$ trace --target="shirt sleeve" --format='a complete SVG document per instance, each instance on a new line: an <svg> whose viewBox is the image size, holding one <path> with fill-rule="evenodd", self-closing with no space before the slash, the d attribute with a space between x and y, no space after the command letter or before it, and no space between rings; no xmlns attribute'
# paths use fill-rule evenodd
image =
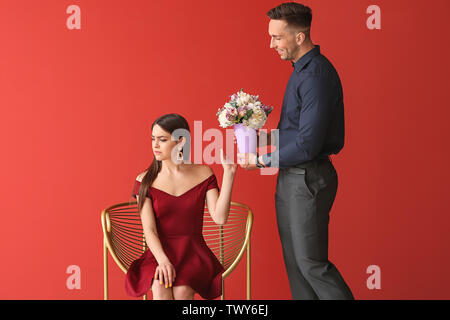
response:
<svg viewBox="0 0 450 320"><path fill-rule="evenodd" d="M288 167L314 159L320 152L323 146L331 118L336 106L336 100L339 96L336 91L336 87L331 80L320 76L312 76L303 82L298 88L298 92L302 102L299 119L298 131L294 139L279 149L279 167ZM272 165L272 157L274 152L263 156L263 160L267 167Z"/></svg>
<svg viewBox="0 0 450 320"><path fill-rule="evenodd" d="M217 179L215 175L216 174L211 174L213 175L209 178L207 179L209 180L207 186L207 191L214 188L217 188L220 193L220 188L218 186Z"/></svg>

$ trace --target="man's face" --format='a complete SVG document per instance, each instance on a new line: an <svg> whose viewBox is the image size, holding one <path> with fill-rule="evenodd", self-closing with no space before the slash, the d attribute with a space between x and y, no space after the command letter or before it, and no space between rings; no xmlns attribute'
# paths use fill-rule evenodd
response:
<svg viewBox="0 0 450 320"><path fill-rule="evenodd" d="M300 51L300 46L297 44L295 35L287 26L286 21L282 20L275 20L271 19L269 23L269 34L271 37L270 48L275 49L283 60L294 60L298 55L299 49Z"/></svg>

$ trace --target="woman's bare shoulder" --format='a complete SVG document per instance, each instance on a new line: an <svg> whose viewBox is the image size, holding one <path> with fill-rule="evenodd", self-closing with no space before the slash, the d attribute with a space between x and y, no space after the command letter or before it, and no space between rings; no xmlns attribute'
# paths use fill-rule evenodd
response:
<svg viewBox="0 0 450 320"><path fill-rule="evenodd" d="M204 180L205 179L214 173L212 169L207 165L199 164L192 164L190 169L192 173L191 174L196 177L200 180Z"/></svg>
<svg viewBox="0 0 450 320"><path fill-rule="evenodd" d="M200 173L198 174L200 175L205 179L213 174L214 174L214 172L211 167L210 167L207 165L199 165L199 169L198 169Z"/></svg>

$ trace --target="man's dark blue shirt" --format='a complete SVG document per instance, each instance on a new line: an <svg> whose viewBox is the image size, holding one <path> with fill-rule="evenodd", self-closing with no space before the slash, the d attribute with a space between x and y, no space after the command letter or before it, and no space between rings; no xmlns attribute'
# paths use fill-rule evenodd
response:
<svg viewBox="0 0 450 320"><path fill-rule="evenodd" d="M343 95L341 83L338 73L328 59L320 53L320 45L314 47L294 63L292 62L294 69L289 79L284 96L280 119L277 128L279 132L279 168L291 167L324 155L336 154L344 147L344 114ZM274 152L263 155L263 162L268 166L276 166L276 161L272 164L271 159Z"/></svg>

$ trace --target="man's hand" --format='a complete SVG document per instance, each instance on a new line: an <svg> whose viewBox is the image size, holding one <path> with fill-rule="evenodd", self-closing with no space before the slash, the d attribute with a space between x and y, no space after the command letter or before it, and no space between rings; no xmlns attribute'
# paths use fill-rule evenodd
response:
<svg viewBox="0 0 450 320"><path fill-rule="evenodd" d="M256 154L252 153L247 153L241 154L243 153L238 153L237 156L238 162L242 168L244 168L247 170L251 170L258 169L258 167L256 167ZM262 163L261 160L262 160L260 156L259 162Z"/></svg>

